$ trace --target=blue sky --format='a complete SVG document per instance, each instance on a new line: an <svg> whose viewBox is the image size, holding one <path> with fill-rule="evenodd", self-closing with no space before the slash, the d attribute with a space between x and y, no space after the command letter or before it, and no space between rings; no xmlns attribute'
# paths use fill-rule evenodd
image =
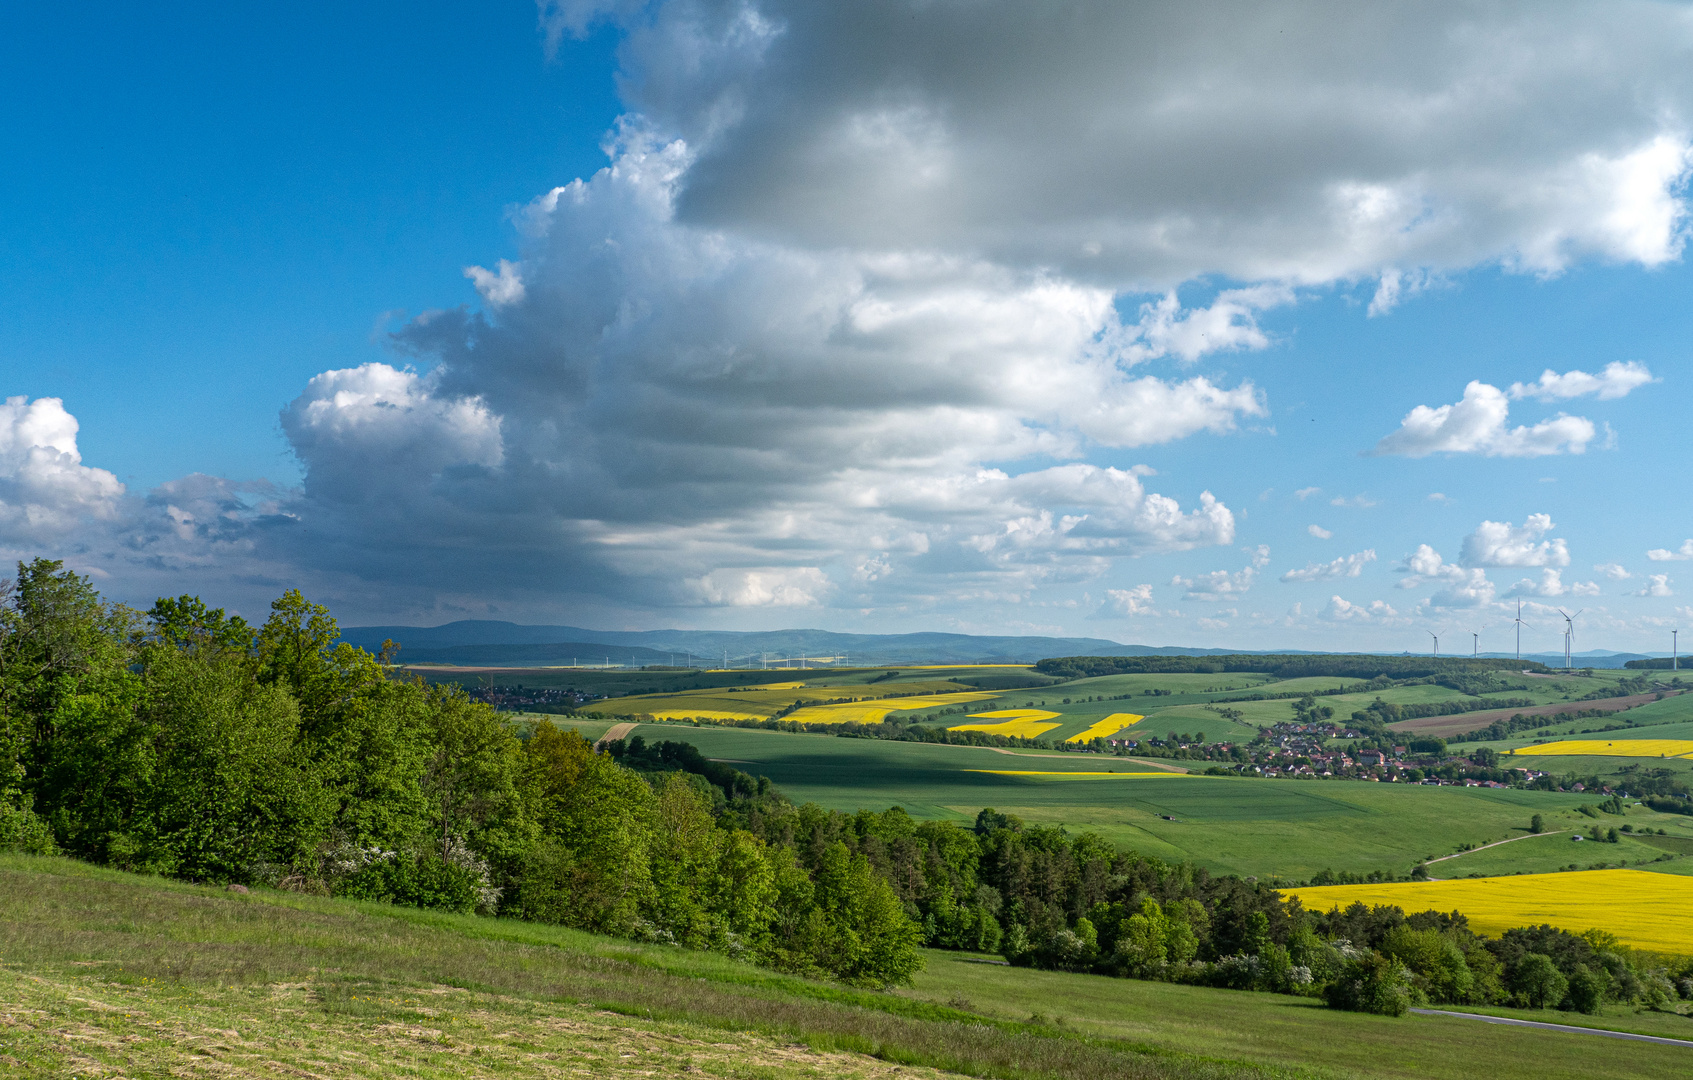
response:
<svg viewBox="0 0 1693 1080"><path fill-rule="evenodd" d="M130 603L188 590L249 613L296 583L355 623L490 617L625 629L663 626L1082 634L1150 644L1416 650L1435 632L1504 649L1519 598L1534 624L1525 648L1561 647L1553 608L1585 609L1576 646L1664 651L1671 626L1693 625L1693 518L1684 507L1691 273L1686 258L1693 21L1680 5L1377 8L1337 22L1317 8L1151 12L1078 2L1060 19L1011 4L417 3L244 12L208 5L161 15L113 5L17 12L0 51L0 125L13 166L0 174L0 555L62 557Z"/></svg>

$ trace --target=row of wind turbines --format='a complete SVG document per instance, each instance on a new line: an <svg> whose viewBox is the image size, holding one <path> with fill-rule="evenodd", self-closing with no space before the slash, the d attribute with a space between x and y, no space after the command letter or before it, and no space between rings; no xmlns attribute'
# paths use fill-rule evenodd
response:
<svg viewBox="0 0 1693 1080"><path fill-rule="evenodd" d="M1559 608L1556 609L1566 622L1564 637L1565 669L1573 668L1573 654L1574 620L1586 609L1580 609L1574 614L1568 613ZM1521 618L1522 603L1519 599L1516 617L1512 620L1516 630L1516 659L1521 660L1521 630L1526 625L1531 625ZM1472 656L1479 656L1479 634L1481 630L1469 631L1472 635ZM1433 640L1433 655L1439 657L1439 635L1433 631L1427 631Z"/></svg>

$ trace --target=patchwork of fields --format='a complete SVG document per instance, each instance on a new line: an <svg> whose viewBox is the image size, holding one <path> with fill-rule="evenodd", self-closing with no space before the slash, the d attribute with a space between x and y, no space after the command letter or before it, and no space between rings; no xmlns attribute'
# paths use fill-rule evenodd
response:
<svg viewBox="0 0 1693 1080"><path fill-rule="evenodd" d="M969 822L985 806L1016 815L1028 822L1096 832L1125 847L1170 860L1190 860L1215 872L1303 880L1325 869L1406 874L1422 859L1526 834L1531 816L1542 813L1549 829L1586 829L1596 822L1577 811L1591 796L1540 791L1307 780L1268 780L1227 777L1133 777L1153 767L1129 759L1089 754L1013 751L703 726L643 724L635 731L648 740L683 739L744 771L769 776L792 800L848 811L899 805L918 818ZM1559 863L1628 860L1631 866L1665 853L1662 849L1586 843ZM1658 828L1693 841L1693 818L1634 809L1624 817L1606 816L1605 824ZM1693 868L1693 861L1680 855L1653 870ZM1504 854L1534 841L1492 849ZM1514 872L1508 860L1493 872Z"/></svg>

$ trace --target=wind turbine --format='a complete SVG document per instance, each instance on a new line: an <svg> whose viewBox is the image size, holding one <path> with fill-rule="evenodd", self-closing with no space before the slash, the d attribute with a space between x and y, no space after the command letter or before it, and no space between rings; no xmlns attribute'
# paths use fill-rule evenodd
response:
<svg viewBox="0 0 1693 1080"><path fill-rule="evenodd" d="M1520 663L1521 655L1521 644L1520 639L1522 626L1526 624L1521 618L1522 601L1519 598L1517 613L1514 622L1516 626L1516 658Z"/></svg>
<svg viewBox="0 0 1693 1080"><path fill-rule="evenodd" d="M1678 645L1678 630L1672 630L1672 670L1679 671Z"/></svg>
<svg viewBox="0 0 1693 1080"><path fill-rule="evenodd" d="M1479 658L1479 631L1472 631L1473 645L1473 650L1472 654L1473 658Z"/></svg>
<svg viewBox="0 0 1693 1080"><path fill-rule="evenodd" d="M1431 631L1428 631L1433 639L1434 656L1438 658L1439 654L1438 649L1439 639L1438 635Z"/></svg>
<svg viewBox="0 0 1693 1080"><path fill-rule="evenodd" d="M1558 613L1566 619L1565 647L1566 663L1566 670L1573 669L1572 655L1573 639L1573 619L1581 614L1583 609L1579 610L1573 616L1564 612L1560 607Z"/></svg>

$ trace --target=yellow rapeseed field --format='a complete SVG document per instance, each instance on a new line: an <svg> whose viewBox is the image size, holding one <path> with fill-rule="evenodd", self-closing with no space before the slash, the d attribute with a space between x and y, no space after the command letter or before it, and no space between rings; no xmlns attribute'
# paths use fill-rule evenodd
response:
<svg viewBox="0 0 1693 1080"><path fill-rule="evenodd" d="M1627 869L1615 869L1560 873L1458 879L1430 882L1331 886L1285 889L1284 894L1298 897L1307 909L1324 910L1353 903L1397 905L1410 914L1431 909L1464 913L1474 931L1492 936L1514 927L1547 923L1573 933L1595 928L1612 933L1625 945L1668 953L1693 956L1693 878Z"/></svg>
<svg viewBox="0 0 1693 1080"><path fill-rule="evenodd" d="M1675 757L1684 758L1693 757L1693 740L1655 739L1622 739L1618 740L1565 740L1519 748L1512 752L1518 755L1602 756L1617 757Z"/></svg>
<svg viewBox="0 0 1693 1080"><path fill-rule="evenodd" d="M1054 712L1038 709L1008 709L972 714L971 719L994 720L999 722L952 725L951 730L978 731L1011 737L1032 739L1061 725L1044 721L1061 716Z"/></svg>
<svg viewBox="0 0 1693 1080"><path fill-rule="evenodd" d="M764 713L737 712L692 708L664 709L652 710L647 714L661 720L682 720L698 718L702 720L725 721L736 721L744 719L763 720L770 714Z"/></svg>
<svg viewBox="0 0 1693 1080"><path fill-rule="evenodd" d="M890 711L905 711L928 709L978 701L997 696L989 692L960 692L954 693L927 694L879 700L807 706L792 713L786 719L807 723L835 724L850 723L870 724L881 723Z"/></svg>
<svg viewBox="0 0 1693 1080"><path fill-rule="evenodd" d="M1114 713L1094 724L1086 730L1065 740L1072 743L1088 742L1096 739L1107 738L1143 719L1143 715L1128 713Z"/></svg>

